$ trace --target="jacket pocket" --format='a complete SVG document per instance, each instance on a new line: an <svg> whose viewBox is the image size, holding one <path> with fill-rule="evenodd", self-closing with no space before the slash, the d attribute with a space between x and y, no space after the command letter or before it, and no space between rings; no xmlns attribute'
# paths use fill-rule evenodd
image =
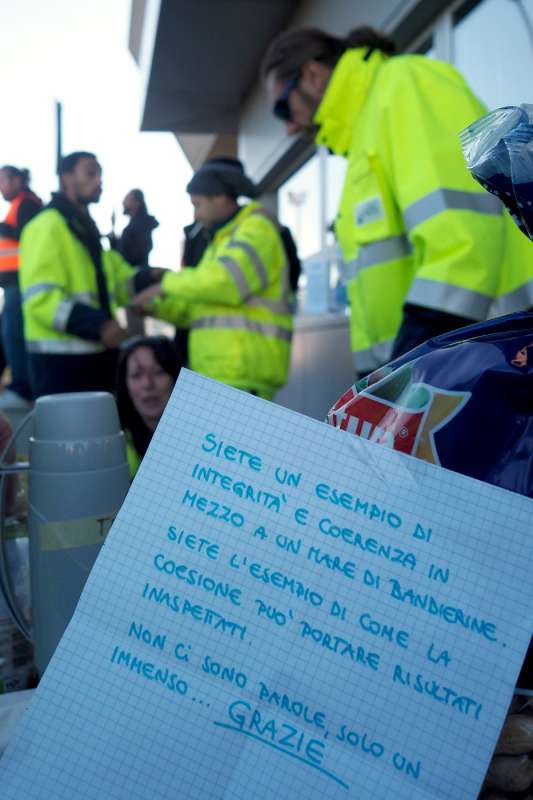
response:
<svg viewBox="0 0 533 800"><path fill-rule="evenodd" d="M340 209L340 214L336 227L340 241L351 242L352 247L397 235L403 231L403 225L390 186L378 157L375 153L370 152L356 160L348 168Z"/></svg>

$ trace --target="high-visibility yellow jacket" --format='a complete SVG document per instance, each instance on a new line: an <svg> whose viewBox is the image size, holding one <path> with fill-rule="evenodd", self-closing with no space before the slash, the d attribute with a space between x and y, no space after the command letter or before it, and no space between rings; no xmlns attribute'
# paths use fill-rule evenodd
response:
<svg viewBox="0 0 533 800"><path fill-rule="evenodd" d="M276 222L260 204L253 202L245 206L225 225L217 231L197 267L165 274L162 283L164 297L153 304L154 314L181 327L190 327L189 348L190 365L193 370L238 388L269 398L285 383L289 369L292 317L289 306L289 290L287 258Z"/></svg>
<svg viewBox="0 0 533 800"><path fill-rule="evenodd" d="M402 317L404 302L478 321L486 318L492 306L499 314L528 308L533 302L533 249L526 237L522 236L497 198L483 191L468 172L458 138L462 129L486 111L453 66L422 56L410 55L388 58L376 50L366 61L367 48L347 50L335 68L314 120L320 127L316 141L348 159L348 167L335 228L346 266L351 313L351 342L358 371L368 371L388 360Z"/></svg>
<svg viewBox="0 0 533 800"><path fill-rule="evenodd" d="M126 444L126 452L128 465L131 478L134 478L140 466L142 460L136 449L130 431L124 431Z"/></svg>
<svg viewBox="0 0 533 800"><path fill-rule="evenodd" d="M81 305L94 310L94 317L98 323L97 313L102 315L102 321L109 316L100 310L95 267L88 250L69 228L63 215L57 209L50 208L44 210L25 227L21 237L19 279L23 300L23 308L26 348L29 353L52 354L90 354L103 352L105 348L98 336L98 326L85 337L74 335L67 330L73 309ZM125 305L134 292L133 279L137 271L126 262L119 253L112 251L102 251L102 266L108 292L111 315L121 305Z"/></svg>

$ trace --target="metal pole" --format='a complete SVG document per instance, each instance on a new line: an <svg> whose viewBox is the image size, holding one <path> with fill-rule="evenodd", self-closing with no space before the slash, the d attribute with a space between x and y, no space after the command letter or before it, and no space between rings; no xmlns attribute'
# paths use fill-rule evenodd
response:
<svg viewBox="0 0 533 800"><path fill-rule="evenodd" d="M56 118L56 173L59 174L59 168L60 162L62 155L62 102L55 100Z"/></svg>

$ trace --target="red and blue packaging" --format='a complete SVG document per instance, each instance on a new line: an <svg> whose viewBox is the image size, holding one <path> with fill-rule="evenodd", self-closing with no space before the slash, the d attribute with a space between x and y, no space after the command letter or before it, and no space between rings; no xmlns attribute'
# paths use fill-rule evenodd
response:
<svg viewBox="0 0 533 800"><path fill-rule="evenodd" d="M533 498L533 313L521 312L470 325L431 339L362 379L343 394L327 415L328 423L347 432L466 475ZM533 654L532 647L517 684L532 686Z"/></svg>

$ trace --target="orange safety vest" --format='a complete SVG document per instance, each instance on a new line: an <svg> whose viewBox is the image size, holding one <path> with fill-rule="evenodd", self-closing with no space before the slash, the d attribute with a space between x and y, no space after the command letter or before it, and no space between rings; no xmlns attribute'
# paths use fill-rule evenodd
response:
<svg viewBox="0 0 533 800"><path fill-rule="evenodd" d="M7 273L17 273L19 266L19 241L16 239L0 237L0 284L2 284L4 279L8 277ZM38 200L37 196L30 191L21 191L11 203L9 210L4 222L11 226L16 227L19 207L24 200L29 199Z"/></svg>

